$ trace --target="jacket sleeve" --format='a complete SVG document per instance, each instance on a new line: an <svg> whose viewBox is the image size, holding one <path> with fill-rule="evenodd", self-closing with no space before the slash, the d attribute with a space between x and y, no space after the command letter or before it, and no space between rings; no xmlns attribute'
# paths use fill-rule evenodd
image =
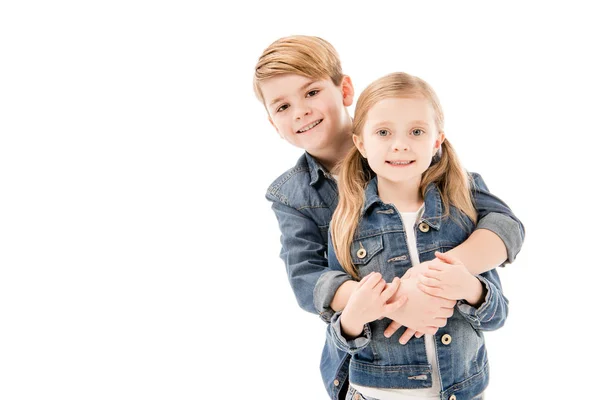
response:
<svg viewBox="0 0 600 400"><path fill-rule="evenodd" d="M478 223L476 229L487 229L499 236L506 246L508 257L507 263L513 262L520 251L525 237L525 230L523 225L508 206L500 199L490 192L482 177L476 173L470 173L472 184L471 190L475 207L478 214Z"/></svg>
<svg viewBox="0 0 600 400"><path fill-rule="evenodd" d="M341 311L335 313L331 319L330 323L328 325L327 334L333 341L337 348L349 354L354 354L365 348L371 342L372 335L369 323L364 325L363 330L359 336L353 339L346 339L341 331L341 324L340 319L341 315Z"/></svg>
<svg viewBox="0 0 600 400"><path fill-rule="evenodd" d="M334 296L336 291L342 283L350 279L345 273L338 272L332 273L327 260L327 244L324 240L319 227L313 219L292 207L283 203L276 198L267 195L267 199L273 202L271 206L279 222L281 246L280 256L285 264L289 282L294 292L297 301L301 308L311 313L320 314L327 309L331 300ZM318 281L320 297L316 300L320 307L315 306L314 292Z"/></svg>
<svg viewBox="0 0 600 400"><path fill-rule="evenodd" d="M476 330L487 331L492 331L501 328L504 324L508 315L508 307L509 301L503 294L499 277L496 270L492 270L476 276L480 280L486 291L485 299L481 305L476 308L463 300L457 301L457 309Z"/></svg>

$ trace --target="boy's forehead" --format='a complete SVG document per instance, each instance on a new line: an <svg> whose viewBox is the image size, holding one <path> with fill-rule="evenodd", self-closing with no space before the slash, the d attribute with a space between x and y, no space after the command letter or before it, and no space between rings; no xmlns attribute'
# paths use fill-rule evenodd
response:
<svg viewBox="0 0 600 400"><path fill-rule="evenodd" d="M279 101L288 96L294 95L306 89L315 82L319 82L326 81L326 79L320 78L313 78L295 74L285 74L266 79L261 82L260 86L266 105L269 106Z"/></svg>

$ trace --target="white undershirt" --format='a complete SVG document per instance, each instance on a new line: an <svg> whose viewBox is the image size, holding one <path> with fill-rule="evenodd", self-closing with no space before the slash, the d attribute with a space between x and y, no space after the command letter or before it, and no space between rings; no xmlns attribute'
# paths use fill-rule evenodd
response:
<svg viewBox="0 0 600 400"><path fill-rule="evenodd" d="M381 400L407 400L412 399L427 400L440 399L440 395L441 387L439 373L439 367L437 361L436 350L433 335L425 335L424 338L428 363L432 366L432 388L408 389L399 389L377 388L356 385L351 382L351 385L363 395ZM409 252L413 267L420 263L418 254L414 226L421 216L424 208L423 206L416 212L400 212L400 213L406 233ZM411 340L415 340L414 336Z"/></svg>

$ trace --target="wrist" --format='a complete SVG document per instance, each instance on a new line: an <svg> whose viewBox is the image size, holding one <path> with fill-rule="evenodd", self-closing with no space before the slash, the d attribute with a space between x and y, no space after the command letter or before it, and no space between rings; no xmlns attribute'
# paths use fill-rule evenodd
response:
<svg viewBox="0 0 600 400"><path fill-rule="evenodd" d="M469 304L474 307L478 307L483 302L485 293L483 284L476 276L471 276L468 294L464 299Z"/></svg>
<svg viewBox="0 0 600 400"><path fill-rule="evenodd" d="M332 300L330 305L331 309L337 312L342 310L347 306L348 300L350 296L358 285L358 282L352 280L348 280L341 285L337 290Z"/></svg>
<svg viewBox="0 0 600 400"><path fill-rule="evenodd" d="M359 320L354 318L345 310L341 314L340 319L340 323L342 332L344 336L348 339L352 339L358 337L362 332L364 328L365 323Z"/></svg>

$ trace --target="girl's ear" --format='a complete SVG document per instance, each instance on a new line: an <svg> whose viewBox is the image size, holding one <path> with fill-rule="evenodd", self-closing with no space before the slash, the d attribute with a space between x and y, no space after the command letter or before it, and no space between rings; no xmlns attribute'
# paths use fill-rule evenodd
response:
<svg viewBox="0 0 600 400"><path fill-rule="evenodd" d="M352 105L353 101L354 94L354 90L352 82L349 76L345 75L344 74L341 84L343 99L343 103L345 107Z"/></svg>
<svg viewBox="0 0 600 400"><path fill-rule="evenodd" d="M354 134L353 133L352 137L354 144L364 158L366 158L366 151L364 147L364 143L361 137L358 136Z"/></svg>
<svg viewBox="0 0 600 400"><path fill-rule="evenodd" d="M440 131L438 137L436 140L434 145L433 154L434 156L440 149L442 144L445 140L445 135L443 131L441 133Z"/></svg>

